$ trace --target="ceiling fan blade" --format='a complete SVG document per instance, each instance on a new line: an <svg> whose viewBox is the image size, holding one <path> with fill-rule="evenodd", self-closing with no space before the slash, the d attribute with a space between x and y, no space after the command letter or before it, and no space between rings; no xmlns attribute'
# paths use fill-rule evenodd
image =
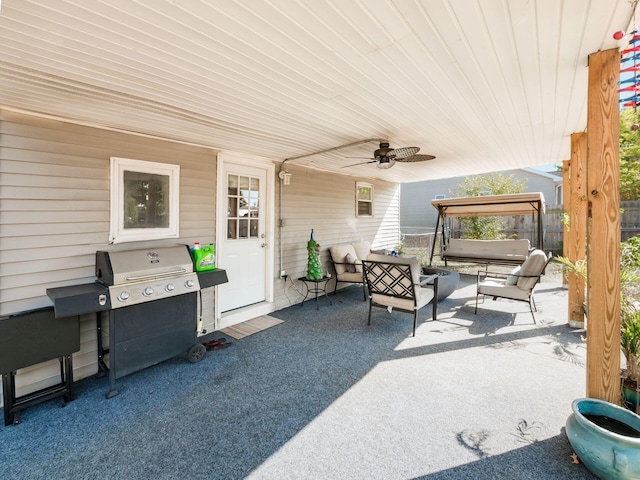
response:
<svg viewBox="0 0 640 480"><path fill-rule="evenodd" d="M365 162L362 162L345 166L339 168L346 168L355 166L360 165L375 163L378 161L374 159L374 160L369 161Z"/></svg>
<svg viewBox="0 0 640 480"><path fill-rule="evenodd" d="M418 147L405 147L401 148L393 149L392 154L396 160L400 160L407 157L414 156L421 149Z"/></svg>
<svg viewBox="0 0 640 480"><path fill-rule="evenodd" d="M347 157L342 157L345 158L361 159L366 160L376 160L376 159L371 157L353 156L345 156Z"/></svg>
<svg viewBox="0 0 640 480"><path fill-rule="evenodd" d="M423 161L432 160L436 158L436 157L432 155L422 154L416 154L418 155L413 155L408 157L402 158L396 158L396 161L406 163L420 162Z"/></svg>

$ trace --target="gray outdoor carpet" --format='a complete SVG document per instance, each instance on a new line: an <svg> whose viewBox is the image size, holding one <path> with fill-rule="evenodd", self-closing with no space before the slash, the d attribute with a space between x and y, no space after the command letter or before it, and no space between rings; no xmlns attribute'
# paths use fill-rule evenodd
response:
<svg viewBox="0 0 640 480"><path fill-rule="evenodd" d="M332 306L321 298L319 311L313 302L271 313L285 322L245 338L224 349L209 351L203 361L191 365L182 356L118 380L120 395L106 400L107 378L77 381L77 399L62 409L56 400L24 410L20 425L0 428L0 479L8 479L418 479L594 479L582 464L574 464L563 428L573 399L585 396L585 346L580 333L566 327L566 292L557 285L541 284L537 295L538 325L533 325L526 303L487 300L473 315L474 285L464 284L439 306L439 321L430 322L431 307L422 308L416 338L411 338L411 315L375 308L371 326L366 326L367 308L360 288L349 288L335 295Z"/></svg>

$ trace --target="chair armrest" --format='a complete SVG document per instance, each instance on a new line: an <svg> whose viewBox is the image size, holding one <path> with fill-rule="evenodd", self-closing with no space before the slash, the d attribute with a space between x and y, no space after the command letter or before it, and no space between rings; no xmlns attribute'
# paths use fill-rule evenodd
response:
<svg viewBox="0 0 640 480"><path fill-rule="evenodd" d="M477 277L479 282L481 279L492 278L505 279L509 276L512 275L511 273L497 272L488 271L484 270L478 270Z"/></svg>
<svg viewBox="0 0 640 480"><path fill-rule="evenodd" d="M429 275L420 275L420 281L418 285L423 286L431 284L434 280L437 280L438 276L437 274L433 274Z"/></svg>
<svg viewBox="0 0 640 480"><path fill-rule="evenodd" d="M478 283L489 278L501 279L505 279L509 277L515 277L519 279L522 278L538 278L543 274L531 275L522 275L518 273L514 274L510 273L497 272L493 272L481 270L479 270L477 276L477 283Z"/></svg>

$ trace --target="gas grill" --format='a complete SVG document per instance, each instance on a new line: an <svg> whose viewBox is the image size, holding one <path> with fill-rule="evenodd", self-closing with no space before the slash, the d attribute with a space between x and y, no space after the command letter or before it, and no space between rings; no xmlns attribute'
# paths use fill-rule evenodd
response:
<svg viewBox="0 0 640 480"><path fill-rule="evenodd" d="M111 307L109 314L109 398L119 394L114 384L117 379L188 351L189 362L201 361L207 349L196 341L197 307L197 292L201 289L187 246L181 245L168 247L121 251L96 251L96 280L108 288Z"/></svg>
<svg viewBox="0 0 640 480"><path fill-rule="evenodd" d="M197 273L194 269L192 259L186 244L164 247L119 251L97 251L95 267L96 283L48 289L47 293L54 303L56 317L93 312L97 312L99 369L104 372L107 368L103 361L104 355L109 353L109 388L107 399L119 394L115 386L115 380L186 352L188 360L193 363L203 359L207 349L197 341L197 314L198 292L203 288L226 282L227 278L224 270ZM109 312L109 349L102 349L101 311Z"/></svg>

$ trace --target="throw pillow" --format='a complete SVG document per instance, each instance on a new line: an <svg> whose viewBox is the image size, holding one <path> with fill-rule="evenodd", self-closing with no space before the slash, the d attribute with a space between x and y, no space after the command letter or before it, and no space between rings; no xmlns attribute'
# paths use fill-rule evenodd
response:
<svg viewBox="0 0 640 480"><path fill-rule="evenodd" d="M356 269L355 260L354 256L349 253L345 256L345 260L347 272L352 273L356 273Z"/></svg>
<svg viewBox="0 0 640 480"><path fill-rule="evenodd" d="M518 275L520 271L521 267L519 266L515 268L514 268L510 274L508 275L506 280L505 285L509 285L512 286L516 285L518 280Z"/></svg>

